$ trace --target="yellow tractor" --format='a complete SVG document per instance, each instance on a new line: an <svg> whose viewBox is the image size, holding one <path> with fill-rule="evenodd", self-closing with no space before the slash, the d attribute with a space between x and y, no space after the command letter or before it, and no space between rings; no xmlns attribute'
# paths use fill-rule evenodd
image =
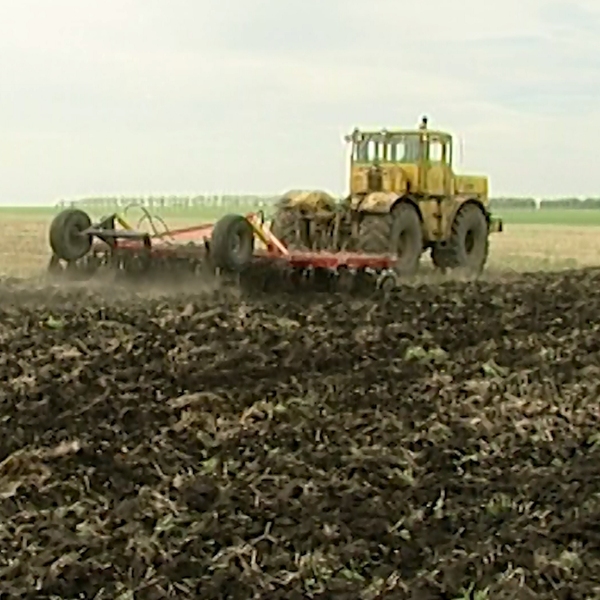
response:
<svg viewBox="0 0 600 600"><path fill-rule="evenodd" d="M289 192L279 199L271 226L273 233L290 248L338 252L348 251L396 256L395 269L398 275L412 275L417 271L422 253L430 248L433 263L442 270L459 268L477 274L483 270L488 256L490 232L502 232L502 220L492 217L489 206L487 176L456 175L452 170L453 147L451 134L428 129L427 118L423 117L419 127L413 130L354 131L344 139L351 145L350 194L340 202L321 190Z"/></svg>

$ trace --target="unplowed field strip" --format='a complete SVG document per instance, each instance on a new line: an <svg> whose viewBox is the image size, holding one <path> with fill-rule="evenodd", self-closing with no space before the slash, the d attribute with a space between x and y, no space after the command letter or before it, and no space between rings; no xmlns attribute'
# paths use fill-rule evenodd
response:
<svg viewBox="0 0 600 600"><path fill-rule="evenodd" d="M505 232L492 236L489 271L492 276L500 276L508 272L517 272L543 270L556 270L581 267L600 266L600 229L596 227L508 224ZM0 275L23 277L36 276L45 269L50 257L48 239L48 229L50 217L33 219L13 218L0 218ZM198 222L188 219L169 219L169 227L194 225ZM425 277L429 272L429 257L423 260Z"/></svg>

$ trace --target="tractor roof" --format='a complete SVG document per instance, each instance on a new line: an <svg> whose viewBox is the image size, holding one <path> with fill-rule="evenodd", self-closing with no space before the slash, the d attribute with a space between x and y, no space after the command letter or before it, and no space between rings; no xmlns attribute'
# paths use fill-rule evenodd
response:
<svg viewBox="0 0 600 600"><path fill-rule="evenodd" d="M436 130L432 130L427 127L427 117L423 117L418 128L412 129L389 129L385 128L375 129L359 129L357 126L350 135L345 136L346 142L355 141L360 141L361 139L368 138L375 141L388 141L394 138L408 137L417 136L425 132L432 138L450 140L452 136L447 132Z"/></svg>
<svg viewBox="0 0 600 600"><path fill-rule="evenodd" d="M345 142L359 142L366 139L378 142L388 142L397 139L416 137L426 132L430 139L450 141L452 137L450 133L434 130L376 130L362 130L356 129L350 134L345 136Z"/></svg>

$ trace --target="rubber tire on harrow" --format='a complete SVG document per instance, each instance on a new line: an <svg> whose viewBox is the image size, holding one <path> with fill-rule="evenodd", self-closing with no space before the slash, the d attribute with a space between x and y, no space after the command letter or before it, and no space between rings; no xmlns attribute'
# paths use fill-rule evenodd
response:
<svg viewBox="0 0 600 600"><path fill-rule="evenodd" d="M417 272L421 255L423 250L423 237L420 218L415 207L407 203L398 204L389 214L365 214L362 220L359 229L357 244L359 252L377 254L397 253L399 256L394 269L399 276L411 276ZM405 236L404 249L400 248L402 236Z"/></svg>
<svg viewBox="0 0 600 600"><path fill-rule="evenodd" d="M249 264L252 259L254 251L254 232L252 226L244 216L233 214L229 214L221 218L214 226L210 243L210 258L212 265L222 271L230 273L239 273ZM239 246L236 250L236 242L239 242Z"/></svg>
<svg viewBox="0 0 600 600"><path fill-rule="evenodd" d="M472 274L479 275L484 269L489 253L489 228L487 220L483 212L477 205L468 204L459 210L454 220L449 241L445 245L433 246L431 254L432 260L435 266L443 270L450 269L463 269ZM469 234L473 235L472 245L469 241Z"/></svg>
<svg viewBox="0 0 600 600"><path fill-rule="evenodd" d="M307 247L302 241L300 235L300 229L302 221L302 217L298 210L287 208L281 208L276 211L271 223L271 230L274 236L278 238L287 247L291 249L303 249Z"/></svg>
<svg viewBox="0 0 600 600"><path fill-rule="evenodd" d="M91 227L92 224L89 216L83 211L79 209L72 208L63 210L53 220L50 227L49 240L52 251L57 258L69 262L73 262L82 258L91 250L93 240L91 235L81 235L81 232Z"/></svg>

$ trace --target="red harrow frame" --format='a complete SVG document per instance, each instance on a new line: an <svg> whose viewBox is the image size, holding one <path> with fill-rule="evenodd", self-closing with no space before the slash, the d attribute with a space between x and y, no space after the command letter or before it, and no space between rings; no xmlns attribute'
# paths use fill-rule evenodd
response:
<svg viewBox="0 0 600 600"><path fill-rule="evenodd" d="M215 223L159 232L150 233L133 229L120 215L114 214L93 224L88 214L78 208L65 209L55 217L50 228L50 245L53 253L48 270L52 273L70 273L78 279L90 277L100 269L122 274L128 278L138 279L148 276L162 280L181 275L214 276L253 288L270 289L296 286L309 281L318 289L351 291L374 287L388 289L395 287L394 256L366 254L351 252L331 252L288 249L264 224L264 217L260 212L244 215L228 214Z"/></svg>

